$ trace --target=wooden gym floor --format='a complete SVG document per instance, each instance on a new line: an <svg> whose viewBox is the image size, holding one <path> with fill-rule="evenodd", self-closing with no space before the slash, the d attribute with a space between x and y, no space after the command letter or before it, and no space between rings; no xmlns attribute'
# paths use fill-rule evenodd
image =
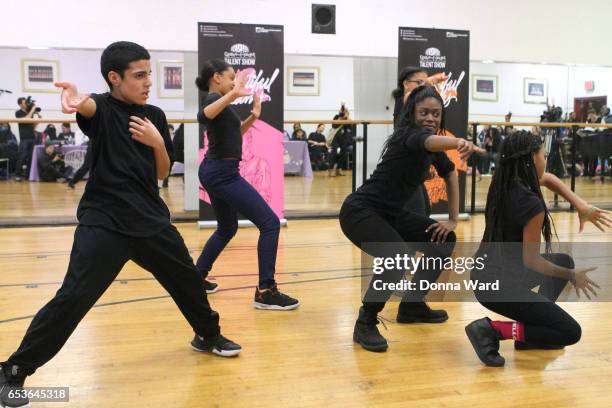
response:
<svg viewBox="0 0 612 408"><path fill-rule="evenodd" d="M16 220L21 220L29 224L60 223L69 223L76 222L76 209L85 187L85 182L78 183L74 190L68 188L66 184L38 182L20 182L0 180L0 225L14 224ZM285 176L285 207L287 216L311 214L337 214L344 199L351 192L352 184L351 172L346 172L345 176L329 177L326 172L314 172L314 178L291 176ZM160 193L174 217L186 217L197 218L197 211L184 211L184 184L181 177L170 177L168 189L160 189Z"/></svg>
<svg viewBox="0 0 612 408"><path fill-rule="evenodd" d="M0 225L10 225L21 222L30 225L68 223L76 222L76 209L84 189L85 182L78 183L74 191L67 188L66 184L35 182L0 181ZM345 197L351 192L352 180L350 172L341 177L330 177L324 172L314 172L314 178L291 176L285 176L285 212L287 217L337 214ZM604 184L599 179L591 180L584 178L577 178L576 191L592 204L609 208L612 204L612 182L609 177ZM168 189L161 189L161 194L174 216L180 219L197 219L197 211L184 211L184 185L181 177L171 177ZM483 176L476 186L476 209L484 208L491 177ZM468 176L466 183L466 208L468 208L471 195L471 176ZM545 190L545 198L552 208L553 195ZM567 203L560 199L560 205L567 207ZM569 185L569 179L563 180Z"/></svg>
<svg viewBox="0 0 612 408"><path fill-rule="evenodd" d="M29 378L27 386L70 386L70 407L384 407L417 406L471 407L475 406L584 407L612 407L612 396L607 394L612 374L612 304L603 302L562 304L583 326L582 342L561 351L513 351L511 342L503 342L501 352L508 360L505 368L486 368L478 361L462 329L470 320L491 314L476 303L433 304L448 309L450 320L440 325L388 323L388 330L381 329L391 345L387 353L370 353L352 343L352 331L360 301L360 253L343 237L336 220L292 221L281 232L277 269L282 290L300 299L302 307L289 313L253 310L253 288L257 281L256 258L257 230L242 228L218 261L212 275L223 289L209 297L214 308L220 312L223 334L243 345L243 354L232 360L195 352L189 346L193 333L163 289L148 273L130 262L55 358ZM0 361L16 349L34 313L52 297L65 275L74 227L0 229ZM572 233L578 229L576 215L561 212L554 215L560 240L610 242L610 233L601 233L591 226L581 235ZM196 229L194 223L177 224L195 258L212 231ZM483 216L476 216L458 226L457 236L464 241L480 239L483 228ZM398 304L389 303L381 315L393 321ZM63 407L62 403L31 403L33 407Z"/></svg>

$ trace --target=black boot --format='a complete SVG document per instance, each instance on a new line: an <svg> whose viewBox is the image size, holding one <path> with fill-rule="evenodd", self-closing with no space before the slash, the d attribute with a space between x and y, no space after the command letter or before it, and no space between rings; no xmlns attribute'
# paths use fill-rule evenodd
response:
<svg viewBox="0 0 612 408"><path fill-rule="evenodd" d="M564 349L565 346L561 345L540 345L526 342L516 341L515 340L514 345L515 350L559 350Z"/></svg>
<svg viewBox="0 0 612 408"><path fill-rule="evenodd" d="M491 320L487 317L473 321L465 327L466 333L475 351L482 362L487 366L502 367L505 363L505 359L499 355L499 345L500 335L491 325Z"/></svg>
<svg viewBox="0 0 612 408"><path fill-rule="evenodd" d="M29 399L24 395L23 387L26 376L21 371L17 365L9 365L5 363L0 364L0 407L25 407L29 406Z"/></svg>
<svg viewBox="0 0 612 408"><path fill-rule="evenodd" d="M404 302L402 301L399 306L398 310L397 319L397 323L440 323L448 320L448 313L444 310L433 310L424 302Z"/></svg>
<svg viewBox="0 0 612 408"><path fill-rule="evenodd" d="M388 346L386 339L381 335L377 327L376 327L379 322L376 314L366 311L362 305L359 311L359 316L356 322L354 330L353 340L367 350L377 352L383 352L387 350Z"/></svg>

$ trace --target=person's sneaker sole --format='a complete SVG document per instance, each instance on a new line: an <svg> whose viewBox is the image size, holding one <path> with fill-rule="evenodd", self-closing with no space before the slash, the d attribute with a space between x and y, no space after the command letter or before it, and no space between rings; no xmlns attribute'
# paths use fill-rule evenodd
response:
<svg viewBox="0 0 612 408"><path fill-rule="evenodd" d="M198 352L206 353L210 353L224 357L233 357L238 355L243 350L220 350L215 347L212 348L212 350L201 349L191 344L192 349Z"/></svg>
<svg viewBox="0 0 612 408"><path fill-rule="evenodd" d="M441 317L437 318L426 318L418 317L404 318L400 318L399 315L396 319L397 323L442 323L448 320L448 316Z"/></svg>
<svg viewBox="0 0 612 408"><path fill-rule="evenodd" d="M471 322L470 324L465 327L465 331L468 338L473 348L481 362L487 366L496 367L501 367L505 365L505 360L501 355L501 361L499 364L487 363L481 355L479 351L478 343L476 338L476 334L471 330L472 326Z"/></svg>
<svg viewBox="0 0 612 408"><path fill-rule="evenodd" d="M385 352L388 348L388 344L381 345L375 346L370 346L363 343L359 341L359 340L354 334L353 339L355 343L360 345L365 349L369 351L376 352Z"/></svg>
<svg viewBox="0 0 612 408"><path fill-rule="evenodd" d="M275 310L284 311L293 310L299 307L300 303L299 302L295 304L287 306L271 305L263 303L255 302L254 301L254 306L256 309L265 310Z"/></svg>
<svg viewBox="0 0 612 408"><path fill-rule="evenodd" d="M219 286L218 286L213 289L208 290L210 289L207 289L205 290L207 294L210 294L215 293L219 290Z"/></svg>

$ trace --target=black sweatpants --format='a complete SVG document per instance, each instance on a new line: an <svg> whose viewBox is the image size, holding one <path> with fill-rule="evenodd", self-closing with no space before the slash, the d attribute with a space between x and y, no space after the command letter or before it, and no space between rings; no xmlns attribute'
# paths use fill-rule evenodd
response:
<svg viewBox="0 0 612 408"><path fill-rule="evenodd" d="M520 302L501 301L495 302L493 292L475 292L476 297L483 306L492 311L524 324L525 341L537 345L550 345L561 346L574 344L580 340L581 334L581 328L577 321L555 303L556 300L567 284L567 280L541 274L525 268L517 280L506 279L500 280L499 297L507 299L521 299ZM568 268L574 268L574 262L571 256L560 253L542 254L547 259L554 264ZM538 293L531 290L539 285ZM496 278L496 276L488 276L487 280Z"/></svg>
<svg viewBox="0 0 612 408"><path fill-rule="evenodd" d="M420 214L404 211L397 217L391 217L380 214L371 209L352 203L345 202L340 211L340 225L346 237L358 247L374 257L394 257L398 254L407 254L411 256L416 251L422 252L427 258L449 257L452 253L456 239L454 231L449 234L445 243L431 243L432 232L425 232L428 226L437 222ZM393 292L376 290L373 286L374 281L378 279L388 283L402 280L406 272L402 269L385 269L382 274L374 276L366 293L363 300L364 307L368 312L377 313L381 311ZM436 282L443 269L431 269L416 271L412 279L420 287L419 281ZM401 301L422 301L428 290L411 290L406 293ZM385 245L376 245L370 248L363 246L368 243L389 243Z"/></svg>
<svg viewBox="0 0 612 408"><path fill-rule="evenodd" d="M202 337L214 337L220 333L218 313L212 310L207 300L202 281L195 267L182 238L174 226L170 225L155 235L143 238L129 237L103 228L79 225L76 230L67 273L61 286L54 298L38 312L31 323L19 348L9 359L8 363L22 367L24 373L29 375L56 355L68 339L79 323L111 284L127 261L131 260L151 273L169 293L195 332Z"/></svg>

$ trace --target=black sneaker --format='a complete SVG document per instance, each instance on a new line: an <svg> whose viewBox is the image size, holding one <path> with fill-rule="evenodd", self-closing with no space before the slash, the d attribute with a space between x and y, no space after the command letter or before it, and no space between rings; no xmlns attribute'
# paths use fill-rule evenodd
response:
<svg viewBox="0 0 612 408"><path fill-rule="evenodd" d="M217 292L219 288L219 285L216 283L209 281L206 279L204 279L204 288L207 294L211 294Z"/></svg>
<svg viewBox="0 0 612 408"><path fill-rule="evenodd" d="M375 352L383 352L387 350L388 344L385 338L380 333L377 327L379 320L378 315L369 313L362 306L359 311L359 316L355 324L353 338L354 342L360 344L364 349Z"/></svg>
<svg viewBox="0 0 612 408"><path fill-rule="evenodd" d="M279 291L276 285L273 288L265 289L255 288L254 305L255 309L270 310L292 310L297 308L300 304L298 300L284 294Z"/></svg>
<svg viewBox="0 0 612 408"><path fill-rule="evenodd" d="M486 317L472 322L465 327L466 334L480 360L487 366L500 367L505 364L505 359L499 355L499 343L500 337L498 332L491 326L490 318Z"/></svg>
<svg viewBox="0 0 612 408"><path fill-rule="evenodd" d="M398 313L396 319L398 323L442 323L449 319L446 310L433 310L424 302L401 302L398 309Z"/></svg>
<svg viewBox="0 0 612 408"><path fill-rule="evenodd" d="M561 345L539 345L531 343L518 341L514 341L514 346L515 350L559 350L564 349L565 346Z"/></svg>
<svg viewBox="0 0 612 408"><path fill-rule="evenodd" d="M219 334L217 337L211 338L203 338L196 334L191 343L193 349L200 352L206 352L218 355L224 357L230 357L237 356L241 351L241 346Z"/></svg>
<svg viewBox="0 0 612 408"><path fill-rule="evenodd" d="M8 365L4 364L0 366L0 407L29 407L29 399L23 395L23 386L25 379L25 375L21 374L18 365Z"/></svg>

